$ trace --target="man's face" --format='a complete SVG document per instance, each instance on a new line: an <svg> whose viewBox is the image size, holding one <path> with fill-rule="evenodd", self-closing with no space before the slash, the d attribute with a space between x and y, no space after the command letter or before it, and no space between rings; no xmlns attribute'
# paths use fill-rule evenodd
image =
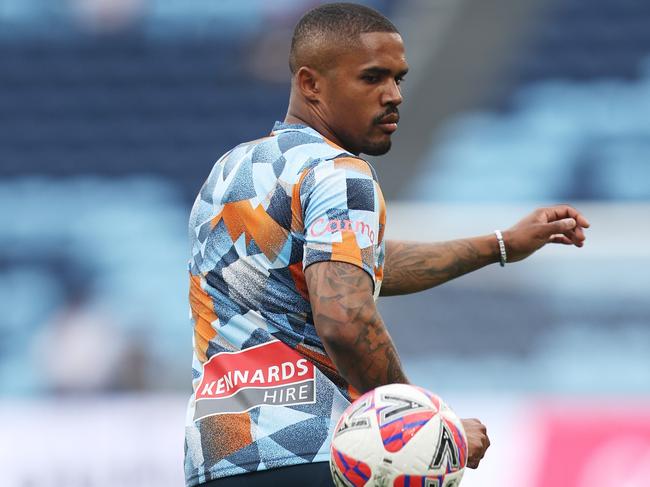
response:
<svg viewBox="0 0 650 487"><path fill-rule="evenodd" d="M398 106L402 101L400 83L408 70L403 43L400 34L378 32L361 34L357 47L345 50L338 59L335 66L325 75L324 105L325 117L330 128L345 148L354 153L364 153L370 155L382 155L389 151L391 144L391 134L396 131L399 118Z"/></svg>

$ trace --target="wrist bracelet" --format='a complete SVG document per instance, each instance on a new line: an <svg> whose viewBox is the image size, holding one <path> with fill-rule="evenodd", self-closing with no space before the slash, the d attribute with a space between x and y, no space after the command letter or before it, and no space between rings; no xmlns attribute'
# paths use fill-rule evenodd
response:
<svg viewBox="0 0 650 487"><path fill-rule="evenodd" d="M503 236L500 230L495 230L494 232L498 241L499 248L500 252L500 267L504 267L507 261L507 256L506 249L504 241Z"/></svg>

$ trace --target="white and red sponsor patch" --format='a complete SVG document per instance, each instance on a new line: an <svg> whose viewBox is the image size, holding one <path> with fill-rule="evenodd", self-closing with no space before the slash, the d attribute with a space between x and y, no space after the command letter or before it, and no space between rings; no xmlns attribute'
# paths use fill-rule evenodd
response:
<svg viewBox="0 0 650 487"><path fill-rule="evenodd" d="M243 412L260 405L273 405L280 406L313 403L315 399L315 374L314 365L301 355L280 341L273 341L235 352L222 352L214 355L204 366L203 377L195 392L196 402L195 420L214 414L234 413Z"/></svg>

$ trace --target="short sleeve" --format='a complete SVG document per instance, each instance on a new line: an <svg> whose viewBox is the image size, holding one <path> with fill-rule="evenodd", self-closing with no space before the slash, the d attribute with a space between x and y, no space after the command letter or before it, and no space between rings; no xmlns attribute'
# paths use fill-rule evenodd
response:
<svg viewBox="0 0 650 487"><path fill-rule="evenodd" d="M304 226L304 238L303 269L314 263L324 261L336 261L349 263L357 266L368 272L375 283L375 257L379 247L378 242L380 234L380 191L371 169L367 162L356 158L345 157L322 162L311 168L303 180L300 192Z"/></svg>

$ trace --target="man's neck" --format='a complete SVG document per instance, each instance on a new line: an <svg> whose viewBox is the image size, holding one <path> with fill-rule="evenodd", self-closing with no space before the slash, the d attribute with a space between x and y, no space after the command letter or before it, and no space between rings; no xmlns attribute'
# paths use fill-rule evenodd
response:
<svg viewBox="0 0 650 487"><path fill-rule="evenodd" d="M326 139L337 146L346 150L339 139L323 120L314 114L302 112L303 111L292 109L291 104L283 122L290 124L296 124L305 125L315 130L319 133Z"/></svg>

